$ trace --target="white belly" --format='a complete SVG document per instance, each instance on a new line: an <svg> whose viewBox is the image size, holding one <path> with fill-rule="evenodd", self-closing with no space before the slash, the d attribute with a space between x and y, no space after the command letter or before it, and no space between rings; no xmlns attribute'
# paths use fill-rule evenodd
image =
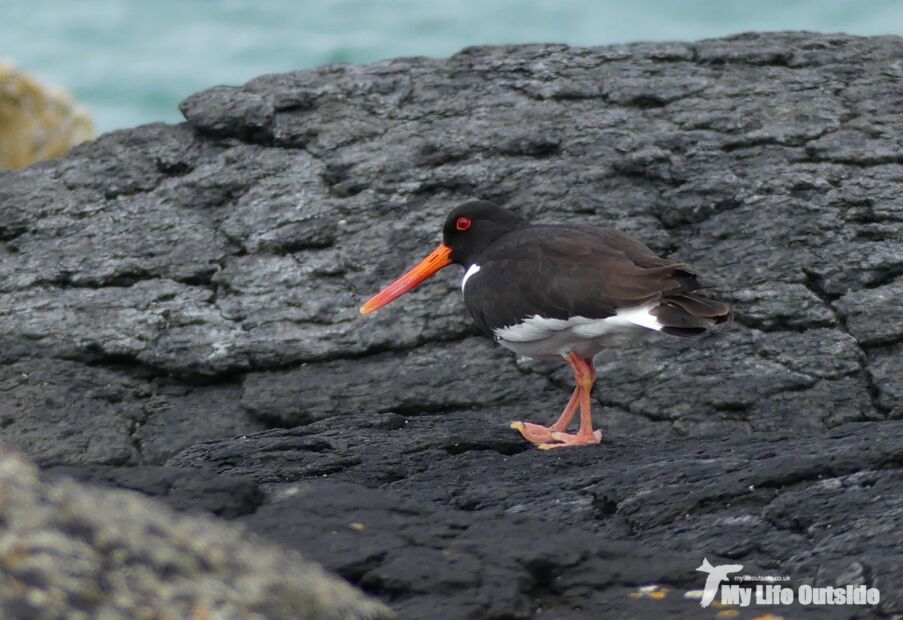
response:
<svg viewBox="0 0 903 620"><path fill-rule="evenodd" d="M635 343L644 339L662 328L661 323L649 312L659 304L655 302L644 306L621 310L614 316L602 319L594 319L577 316L566 319L550 319L534 315L515 325L494 330L495 339L503 346L521 355L542 359L555 359L572 352L586 358L593 357L605 348Z"/></svg>

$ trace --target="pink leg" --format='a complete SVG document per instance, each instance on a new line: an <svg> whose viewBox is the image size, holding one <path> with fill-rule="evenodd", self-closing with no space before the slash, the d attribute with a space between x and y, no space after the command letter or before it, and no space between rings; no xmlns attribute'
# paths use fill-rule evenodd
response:
<svg viewBox="0 0 903 620"><path fill-rule="evenodd" d="M589 397L589 391L596 377L596 373L592 359L584 359L572 354L565 357L574 371L577 384L564 411L556 422L548 427L532 423L516 421L512 423L511 427L519 431L527 440L537 444L546 444L551 441L559 441L555 435L569 435L564 432L576 413L578 406L583 410L585 401L588 407ZM581 412L581 430L584 426L583 415ZM566 445L573 445L569 441ZM600 439L601 433L598 433Z"/></svg>
<svg viewBox="0 0 903 620"><path fill-rule="evenodd" d="M538 446L542 449L549 449L570 446L592 445L600 443L602 438L601 431L592 429L591 405L590 394L596 377L596 373L591 360L586 360L572 353L566 357L574 372L579 392L579 403L581 415L579 431L575 435L556 430L551 433L551 439L559 443L543 443Z"/></svg>
<svg viewBox="0 0 903 620"><path fill-rule="evenodd" d="M527 422L517 421L511 423L510 427L517 430L529 441L536 444L548 442L552 440L552 433L564 431L570 423L576 413L579 403L579 398L581 389L578 385L573 392L567 405L558 420L552 425L548 427L541 425Z"/></svg>

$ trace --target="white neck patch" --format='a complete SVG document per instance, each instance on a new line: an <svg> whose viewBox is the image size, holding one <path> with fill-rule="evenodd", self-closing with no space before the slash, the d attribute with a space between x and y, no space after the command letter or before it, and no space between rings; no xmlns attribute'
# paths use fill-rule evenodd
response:
<svg viewBox="0 0 903 620"><path fill-rule="evenodd" d="M475 274L480 271L480 266L476 264L472 264L466 272L462 281L462 293L464 290L467 282L469 278L470 278Z"/></svg>

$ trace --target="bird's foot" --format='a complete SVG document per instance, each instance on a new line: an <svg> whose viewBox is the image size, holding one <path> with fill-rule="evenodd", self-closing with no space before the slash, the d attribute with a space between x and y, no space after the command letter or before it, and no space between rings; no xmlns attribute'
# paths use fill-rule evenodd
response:
<svg viewBox="0 0 903 620"><path fill-rule="evenodd" d="M589 434L573 434L562 432L554 432L550 433L551 437L556 443L541 443L537 446L541 449L546 450L557 448L577 446L594 445L600 443L602 439L602 434L601 430L597 430Z"/></svg>
<svg viewBox="0 0 903 620"><path fill-rule="evenodd" d="M525 439L535 444L542 444L553 440L553 434L557 431L553 428L527 422L516 421L511 423L510 428L518 430Z"/></svg>

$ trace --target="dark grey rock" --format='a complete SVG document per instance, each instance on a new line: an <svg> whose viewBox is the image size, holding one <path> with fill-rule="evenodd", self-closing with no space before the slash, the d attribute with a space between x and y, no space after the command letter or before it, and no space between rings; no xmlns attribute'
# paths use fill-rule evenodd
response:
<svg viewBox="0 0 903 620"><path fill-rule="evenodd" d="M194 96L187 98L180 106L180 110L188 117L192 118L192 125L199 130L212 135L234 136L238 130L242 139L266 142L272 139L271 127L274 117L274 106L264 98L251 92L244 92L232 87L220 86L204 91L204 97ZM215 100L215 105L211 106L211 100Z"/></svg>
<svg viewBox="0 0 903 620"><path fill-rule="evenodd" d="M542 376L525 385L513 358L482 338L468 338L460 341L423 346L401 354L382 353L358 360L341 360L301 366L291 370L249 374L244 381L242 404L256 419L275 426L292 427L335 416L342 416L366 410L421 415L458 409L509 407L520 405L525 408L544 404L552 410L562 404L556 401L558 394L549 394L548 383ZM450 375L441 369L455 367L455 373ZM483 380L488 376L495 378L488 384ZM391 384L392 390L382 389Z"/></svg>
<svg viewBox="0 0 903 620"><path fill-rule="evenodd" d="M268 486L272 501L241 521L261 534L299 550L372 593L390 601L405 617L416 618L451 601L448 618L531 615L559 617L581 604L585 610L601 608L605 599L620 597L619 614L688 616L694 611L683 594L702 585L694 570L706 554L743 564L747 573L789 575L793 584L842 585L852 563L864 567L868 584L880 588L885 611L901 605L898 574L900 500L894 490L902 480L895 465L903 456L900 421L845 425L827 434L802 436L786 431L745 437L739 442L723 438L682 439L670 434L642 440L619 433L608 435L604 449L545 453L524 447L479 412L413 418L390 413L349 415L293 429L268 431L238 442L227 440L197 445L171 460L173 465L245 478ZM672 589L663 606L631 611L629 594L650 583ZM850 611L821 608L809 612L847 618Z"/></svg>
<svg viewBox="0 0 903 620"><path fill-rule="evenodd" d="M11 444L32 455L42 465L97 463L111 465L133 464L137 459L137 452L129 434L135 419L139 414L141 398L145 387L141 382L104 368L90 368L67 360L29 358L0 366L0 427L4 444Z"/></svg>
<svg viewBox="0 0 903 620"><path fill-rule="evenodd" d="M145 372L126 371L113 357L108 366L56 359L24 358L13 363L0 365L0 428L2 440L27 452L42 466L94 464L111 465L160 464L168 457L197 442L261 430L266 427L249 417L240 406L241 391L236 385L192 386L150 376Z"/></svg>
<svg viewBox="0 0 903 620"><path fill-rule="evenodd" d="M148 496L164 500L170 507L188 512L204 512L230 519L253 512L263 503L264 497L258 485L251 480L209 474L195 469L184 469L154 466L119 467L99 465L53 467L44 470L55 476L65 476L96 485L133 490Z"/></svg>
<svg viewBox="0 0 903 620"><path fill-rule="evenodd" d="M903 343L888 347L876 348L870 353L869 376L873 379L874 390L877 395L877 405L887 412L888 417L899 418L903 415Z"/></svg>
<svg viewBox="0 0 903 620"><path fill-rule="evenodd" d="M858 292L856 295L848 294L837 301L837 306L845 315L848 328L853 336L865 346L888 344L903 341L903 306L900 302L903 297L903 278L899 278L886 285Z"/></svg>
<svg viewBox="0 0 903 620"><path fill-rule="evenodd" d="M469 532L492 514L493 526L465 543L493 550L442 564L443 544L430 545L431 525L378 557L330 564L415 617L441 600L448 617L597 617L599 609L629 617L691 614L677 591L701 585L692 569L708 554L822 583L881 583L885 614L901 614L899 555L899 456L893 451L903 393L899 296L903 265L903 144L903 38L777 33L697 42L578 48L544 45L469 48L448 59L405 59L260 77L241 87L219 87L193 95L181 106L188 122L176 127L157 124L108 134L63 158L0 176L0 437L40 462L96 482L134 487L178 506L237 515L277 538L279 529L327 528L334 515L382 501L385 524L399 498L417 505L427 523L464 518ZM447 209L474 196L496 200L537 222L585 222L615 227L641 238L660 253L692 263L720 284L716 294L733 304L737 322L697 341L656 340L601 355L595 409L607 438L599 449L548 455L529 449L507 426L512 419L551 421L567 401L572 381L564 365L518 361L478 337L460 300L460 275L451 269L366 321L357 314L359 303L435 247ZM639 557L635 581L612 579L612 588L569 572L566 588L549 581L571 561L534 562L525 545L500 548L499 540L521 540L511 514L541 522L524 527L528 542L562 526L590 532L596 545L625 544L613 557ZM278 503L292 484L309 485L322 476L341 480L346 495L306 512ZM675 589L661 602L634 589L656 579ZM605 576L611 565L575 563ZM269 493L255 513L255 489Z"/></svg>
<svg viewBox="0 0 903 620"><path fill-rule="evenodd" d="M265 425L257 422L246 414L241 404L241 391L238 386L214 385L202 386L167 385L159 383L155 393L145 400L143 410L144 416L135 426L131 435L133 443L140 452L140 461L148 463L161 463L184 448L205 440L230 436L236 436L265 429Z"/></svg>

